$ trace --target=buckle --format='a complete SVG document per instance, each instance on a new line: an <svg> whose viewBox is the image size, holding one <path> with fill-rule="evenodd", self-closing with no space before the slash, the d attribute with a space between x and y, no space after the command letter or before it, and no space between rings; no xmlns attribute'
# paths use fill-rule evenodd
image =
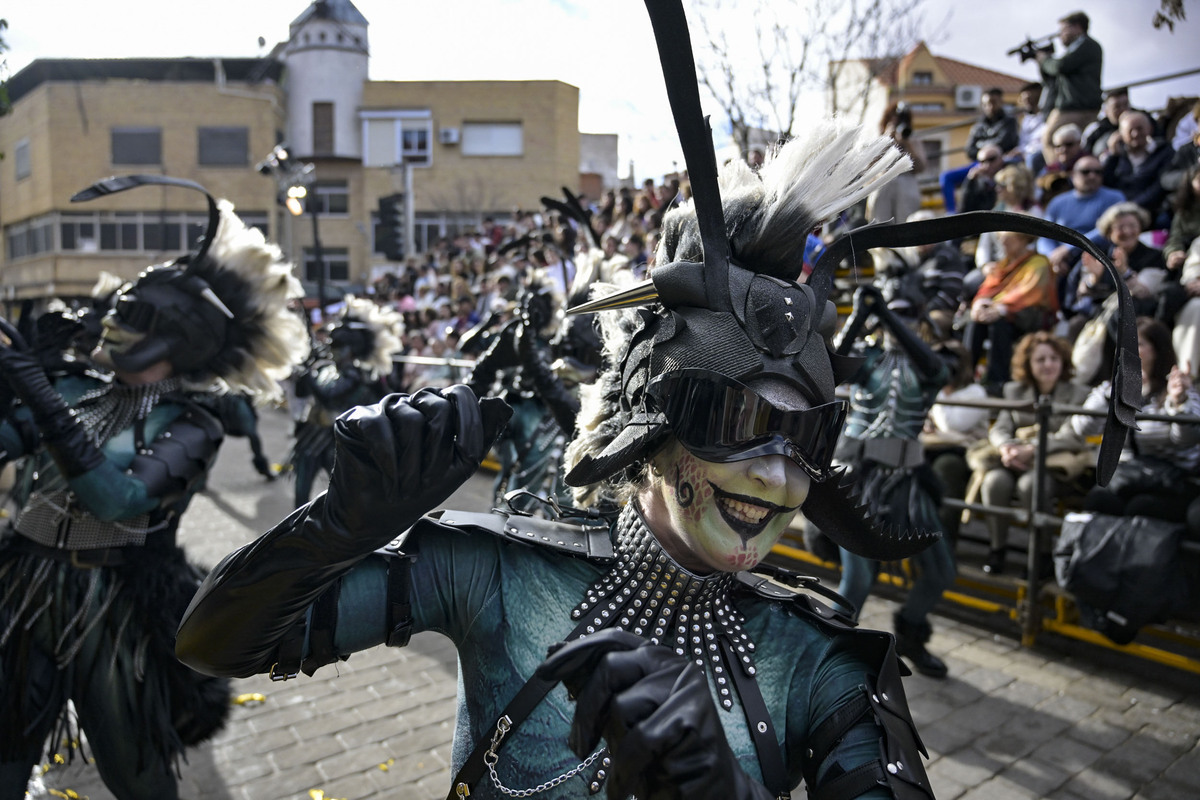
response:
<svg viewBox="0 0 1200 800"><path fill-rule="evenodd" d="M298 671L289 673L282 673L278 671L279 662L275 662L271 667L268 673L268 676L271 681L276 682L286 681L298 677Z"/></svg>

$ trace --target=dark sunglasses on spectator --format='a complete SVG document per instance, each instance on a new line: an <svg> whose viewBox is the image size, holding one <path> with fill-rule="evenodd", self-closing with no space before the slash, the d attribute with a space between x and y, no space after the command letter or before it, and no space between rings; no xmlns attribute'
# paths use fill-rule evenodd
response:
<svg viewBox="0 0 1200 800"><path fill-rule="evenodd" d="M985 158L981 159L981 161L988 163L1000 160L1002 156L995 155Z"/></svg>
<svg viewBox="0 0 1200 800"><path fill-rule="evenodd" d="M1076 169L1074 173L1082 175L1097 174L1102 174L1103 170L1099 168L1086 168L1084 169Z"/></svg>
<svg viewBox="0 0 1200 800"><path fill-rule="evenodd" d="M1071 140L1073 141L1062 142L1054 144L1054 148L1065 148L1079 144L1079 140Z"/></svg>
<svg viewBox="0 0 1200 800"><path fill-rule="evenodd" d="M648 404L665 416L674 434L689 451L705 460L722 463L744 460L767 455L783 455L793 461L815 480L821 481L829 477L834 450L846 415L846 402L838 401L807 409L790 411L780 409L737 380L702 369L688 369L656 378L647 386Z"/></svg>

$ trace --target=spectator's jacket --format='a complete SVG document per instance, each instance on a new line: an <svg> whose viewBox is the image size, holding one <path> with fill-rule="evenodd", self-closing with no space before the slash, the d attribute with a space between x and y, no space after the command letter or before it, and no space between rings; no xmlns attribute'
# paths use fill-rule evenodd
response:
<svg viewBox="0 0 1200 800"><path fill-rule="evenodd" d="M1154 140L1153 150L1149 152L1141 164L1135 167L1133 163L1124 152L1110 154L1104 163L1104 185L1120 190L1128 201L1134 202L1149 212L1153 216L1157 214L1163 203L1166 193L1161 184L1160 177L1170 163L1174 155L1172 148L1163 140Z"/></svg>
<svg viewBox="0 0 1200 800"><path fill-rule="evenodd" d="M1135 430L1130 430L1121 456L1122 460L1138 455L1155 457L1172 462L1186 470L1194 471L1200 462L1200 425L1153 420L1139 419ZM1176 405L1167 401L1165 394L1147 399L1140 412L1173 416L1179 414L1200 416L1200 396L1194 388L1189 390L1183 403ZM1106 418L1081 415L1071 417L1071 424L1079 435L1086 437L1102 433ZM1083 404L1086 409L1104 410L1108 408L1111 384L1107 380L1094 389Z"/></svg>
<svg viewBox="0 0 1200 800"><path fill-rule="evenodd" d="M1084 35L1060 57L1049 57L1040 63L1042 77L1053 79L1055 88L1054 108L1064 111L1076 111L1099 110L1102 106L1101 74L1103 58L1102 48L1096 41Z"/></svg>
<svg viewBox="0 0 1200 800"><path fill-rule="evenodd" d="M972 161L977 159L978 150L986 144L993 143L1000 147L1003 153L1007 153L1016 148L1020 143L1020 135L1016 119L1010 115L1002 111L998 119L990 120L985 117L978 120L971 128L966 146L966 153Z"/></svg>
<svg viewBox="0 0 1200 800"><path fill-rule="evenodd" d="M988 439L995 447L1022 441L1017 435L1017 430L1038 424L1036 412L1019 409L1003 409L999 414L988 432ZM1059 452L1080 452L1087 447L1086 438L1077 434L1070 424L1070 416L1064 413L1052 413L1048 420L1047 454ZM1088 387L1061 379L1052 390L1051 399L1055 404L1079 406L1089 394ZM1003 387L1003 399L1015 402L1035 402L1039 396L1036 387L1023 382L1009 381Z"/></svg>

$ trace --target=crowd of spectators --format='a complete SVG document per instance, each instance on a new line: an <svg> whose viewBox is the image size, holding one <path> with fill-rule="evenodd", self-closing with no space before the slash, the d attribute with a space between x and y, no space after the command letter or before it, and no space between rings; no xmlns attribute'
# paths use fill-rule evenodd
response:
<svg viewBox="0 0 1200 800"><path fill-rule="evenodd" d="M1084 510L1107 515L1147 517L1184 525L1186 538L1200 542L1200 424L1169 420L1200 415L1200 304L1200 100L1178 100L1156 115L1132 106L1127 88L1100 92L1100 45L1088 37L1087 15L1072 14L1060 20L1061 55L1054 57L1050 47L1038 55L1041 81L1024 86L1017 109L1005 109L1000 89L987 91L966 146L969 165L940 174L941 210L927 198L921 210L902 218L881 204L865 207L864 222L887 222L980 210L1013 212L1043 218L1081 233L1108 255L1133 299L1143 371L1142 411L1169 419L1142 423L1126 444L1114 480L1104 489L1095 485L1096 443L1104 418L1057 410L1078 405L1099 410L1107 403L1116 311L1116 286L1101 262L1074 246L1015 233L990 233L953 242L953 247L908 248L897 253L922 280L929 304L927 332L961 368L940 396L945 403L987 396L1027 404L1047 395L1055 404L1043 454L1048 481L1041 494L1049 512ZM936 411L926 424L926 457L948 496L993 508L1030 508L1039 436L1033 412L1004 410L979 428L980 413ZM1008 569L1010 514L984 512L988 548L982 567L996 575ZM943 323L947 281L928 278L955 271L962 275L952 325ZM1052 576L1049 537L1041 541L1043 580ZM941 515L947 534L958 535L958 510ZM875 280L898 271L893 262Z"/></svg>

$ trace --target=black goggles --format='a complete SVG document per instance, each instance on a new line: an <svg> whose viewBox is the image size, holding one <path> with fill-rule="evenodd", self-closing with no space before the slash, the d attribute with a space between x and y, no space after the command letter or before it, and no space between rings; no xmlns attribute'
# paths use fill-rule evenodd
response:
<svg viewBox="0 0 1200 800"><path fill-rule="evenodd" d="M155 321L158 309L153 303L140 300L130 296L122 295L117 298L114 305L114 315L122 326L139 333L145 333L151 330Z"/></svg>
<svg viewBox="0 0 1200 800"><path fill-rule="evenodd" d="M799 411L781 410L738 381L706 370L688 369L653 379L647 387L648 404L665 416L674 434L690 452L708 461L729 462L776 454L790 458L815 480L820 481L829 477L834 451L846 416L846 403L838 401Z"/></svg>

